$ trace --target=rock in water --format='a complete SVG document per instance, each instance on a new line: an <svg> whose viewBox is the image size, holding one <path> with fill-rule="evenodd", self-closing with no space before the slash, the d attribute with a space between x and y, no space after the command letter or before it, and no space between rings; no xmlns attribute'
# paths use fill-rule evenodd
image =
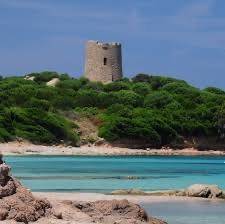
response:
<svg viewBox="0 0 225 224"><path fill-rule="evenodd" d="M113 200L109 201L103 200L99 200L101 201L89 202L85 202L73 203L76 208L92 217L94 223L102 223L113 224L117 223L130 224L140 224L144 223L155 224L166 224L166 223L160 220L153 218L149 217L143 208L126 200Z"/></svg>
<svg viewBox="0 0 225 224"><path fill-rule="evenodd" d="M192 185L185 190L185 195L192 197L196 197L211 198L222 198L223 196L223 191L220 189L219 189L217 185L209 185L199 184L195 184L193 185Z"/></svg>
<svg viewBox="0 0 225 224"><path fill-rule="evenodd" d="M17 180L10 176L10 167L2 161L2 157L0 154L0 222L4 220L14 220L18 222L29 223L27 222L35 221L44 216L51 214L51 207L50 203L46 200L38 199L33 196L32 193L22 186Z"/></svg>
<svg viewBox="0 0 225 224"><path fill-rule="evenodd" d="M149 194L143 191L138 189L125 189L123 190L116 190L111 192L112 195L146 195Z"/></svg>

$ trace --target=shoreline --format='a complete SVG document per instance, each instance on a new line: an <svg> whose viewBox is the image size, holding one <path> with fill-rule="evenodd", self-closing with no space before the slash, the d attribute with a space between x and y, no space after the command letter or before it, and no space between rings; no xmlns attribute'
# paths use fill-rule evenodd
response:
<svg viewBox="0 0 225 224"><path fill-rule="evenodd" d="M51 201L54 200L61 201L65 201L69 200L74 201L88 201L107 200L111 200L115 199L117 200L121 200L125 199L134 203L141 204L143 203L154 202L160 203L167 202L191 201L194 202L194 201L199 202L221 202L225 203L225 199L213 198L204 198L198 197L176 196L167 196L163 195L159 196L151 195L114 195L99 193L92 193L72 192L32 192L32 194L36 197L42 198L46 198Z"/></svg>
<svg viewBox="0 0 225 224"><path fill-rule="evenodd" d="M218 208L219 206L223 208L225 205L225 200L217 199L211 199L199 198L176 196L151 196L129 195L108 195L96 193L61 193L53 192L49 193L43 192L33 192L33 195L38 198L46 198L50 203L54 205L57 210L63 212L63 218L65 215L65 222L57 220L51 219L51 223L57 224L60 223L70 224L74 223L81 224L91 224L89 217L83 217L83 213L74 213L74 210L70 211L71 207L69 206L74 203L94 203L100 201L109 202L113 200L117 200L121 201L125 199L129 201L129 203L133 203L138 205L145 210L149 217L157 218L154 223L173 223L173 221L180 219L179 215L174 217L174 214L176 214L176 208L183 207L184 205L185 213L192 212L191 206L196 207L195 209L199 208L200 215L205 218L205 214L201 212L201 208L206 208L210 206L210 208ZM39 223L50 223L50 219L41 218ZM190 221L189 217L186 215L184 219ZM171 206L170 210L169 214L167 211L168 210L167 206ZM72 216L75 221L70 221ZM173 217L170 217L170 214L173 214ZM192 223L191 221L186 223ZM164 220L164 222L159 220ZM210 213L209 216L210 219ZM85 220L85 222L82 221Z"/></svg>
<svg viewBox="0 0 225 224"><path fill-rule="evenodd" d="M23 156L28 155L59 156L118 156L225 156L225 151L217 150L210 150L200 151L196 149L192 148L178 149L165 148L159 149L145 149L147 150L139 149L134 149L117 147L113 147L109 145L93 146L95 145L86 145L77 147L58 145L47 146L43 145L35 145L31 143L27 142L11 142L7 143L0 143L0 151L3 155L10 156Z"/></svg>

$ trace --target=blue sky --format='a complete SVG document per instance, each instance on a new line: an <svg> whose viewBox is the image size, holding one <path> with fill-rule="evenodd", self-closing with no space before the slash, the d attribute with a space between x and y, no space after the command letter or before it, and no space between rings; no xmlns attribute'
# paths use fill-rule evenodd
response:
<svg viewBox="0 0 225 224"><path fill-rule="evenodd" d="M132 76L138 73L164 74L186 80L192 84L202 88L208 86L216 86L225 89L225 0L220 0L0 0L0 75L19 75L35 71L52 70L60 72L66 72L74 76L79 76L83 74L84 54L84 42L89 39L121 42L123 46L123 63L125 76Z"/></svg>

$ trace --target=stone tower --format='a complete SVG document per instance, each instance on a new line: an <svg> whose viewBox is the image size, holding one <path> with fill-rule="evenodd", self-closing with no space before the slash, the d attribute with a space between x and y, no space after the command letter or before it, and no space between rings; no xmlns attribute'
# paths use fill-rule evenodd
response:
<svg viewBox="0 0 225 224"><path fill-rule="evenodd" d="M104 83L108 83L122 78L122 63L121 44L119 43L101 43L97 41L88 41L86 45L86 49L85 70L85 77L92 81L100 81Z"/></svg>

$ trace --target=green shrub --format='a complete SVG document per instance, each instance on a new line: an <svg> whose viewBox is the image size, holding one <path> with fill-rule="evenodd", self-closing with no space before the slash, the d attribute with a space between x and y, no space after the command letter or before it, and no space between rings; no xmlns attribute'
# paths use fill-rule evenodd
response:
<svg viewBox="0 0 225 224"><path fill-rule="evenodd" d="M134 83L133 87L132 85L132 90L136 93L142 96L145 96L151 92L151 86L147 83L142 83L138 82L140 83Z"/></svg>
<svg viewBox="0 0 225 224"><path fill-rule="evenodd" d="M112 95L115 99L115 102L113 103L125 104L123 105L138 107L136 106L141 106L143 103L143 98L139 95L134 92L135 91L129 90L119 90L121 91L113 92Z"/></svg>
<svg viewBox="0 0 225 224"><path fill-rule="evenodd" d="M77 79L73 79L71 80L64 80L58 83L57 86L58 88L67 89L71 89L75 91L78 91L82 86L83 85L81 80Z"/></svg>
<svg viewBox="0 0 225 224"><path fill-rule="evenodd" d="M117 82L113 82L105 85L104 88L105 91L107 92L116 91L125 90L129 90L130 88L130 84L128 82L118 81Z"/></svg>
<svg viewBox="0 0 225 224"><path fill-rule="evenodd" d="M12 140L12 136L5 128L1 128L0 126L0 142L6 142Z"/></svg>
<svg viewBox="0 0 225 224"><path fill-rule="evenodd" d="M172 103L174 101L172 95L165 91L158 91L149 94L145 97L144 106L146 107L159 109L164 108L168 105Z"/></svg>
<svg viewBox="0 0 225 224"><path fill-rule="evenodd" d="M75 113L77 113L82 116L88 117L92 117L98 115L99 111L98 108L94 107L86 107L80 108L82 107L78 107L74 109Z"/></svg>
<svg viewBox="0 0 225 224"><path fill-rule="evenodd" d="M225 91L217 88L211 87L201 90L189 85L185 81L167 77L142 74L138 74L131 81L127 78L119 80L113 83L105 84L98 82L92 82L83 77L78 79L71 78L66 74L61 74L54 72L29 73L29 76L35 76L34 81L24 79L24 77L8 77L0 79L0 142L9 141L16 137L20 137L36 143L55 144L63 141L67 144L77 145L79 141L79 137L75 130L77 129L76 123L76 117L83 116L95 121L99 128L99 135L110 141L125 139L136 139L150 143L154 146L158 146L177 143L181 143L186 137L202 137L218 139L218 141L224 141L225 132L224 129L224 119ZM56 76L61 81L54 87L49 87L44 84Z"/></svg>
<svg viewBox="0 0 225 224"><path fill-rule="evenodd" d="M54 78L59 78L59 74L57 72L43 71L45 72L37 73L32 73L27 75L30 76L34 76L34 81L40 84L43 83L44 83L48 82Z"/></svg>
<svg viewBox="0 0 225 224"><path fill-rule="evenodd" d="M224 95L225 97L225 91L218 88L212 87L208 87L203 90L204 91L208 92L219 95Z"/></svg>

